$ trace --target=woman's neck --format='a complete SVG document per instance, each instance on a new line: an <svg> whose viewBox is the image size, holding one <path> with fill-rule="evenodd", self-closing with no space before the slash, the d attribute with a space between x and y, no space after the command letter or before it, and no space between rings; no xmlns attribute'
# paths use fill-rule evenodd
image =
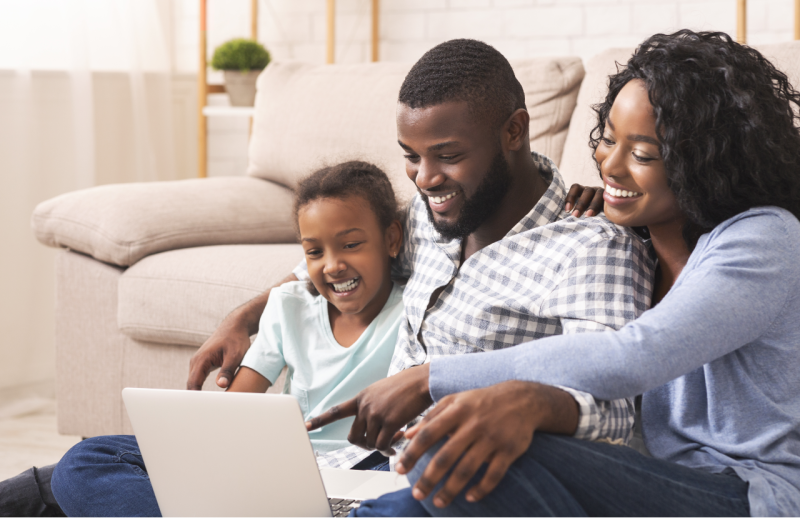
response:
<svg viewBox="0 0 800 518"><path fill-rule="evenodd" d="M649 226L651 241L658 259L658 266L651 306L655 306L669 291L674 284L687 262L691 253L683 237L682 231L685 221L681 220L657 226Z"/></svg>

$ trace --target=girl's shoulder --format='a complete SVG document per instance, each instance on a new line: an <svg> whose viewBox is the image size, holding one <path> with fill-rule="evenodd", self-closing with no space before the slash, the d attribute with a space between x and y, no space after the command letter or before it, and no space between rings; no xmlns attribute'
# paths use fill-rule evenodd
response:
<svg viewBox="0 0 800 518"><path fill-rule="evenodd" d="M312 294L309 290L309 281L300 280L287 282L279 286L272 288L270 295L270 301L274 297L281 300L283 304L290 301L311 305L319 302L322 297L317 294Z"/></svg>

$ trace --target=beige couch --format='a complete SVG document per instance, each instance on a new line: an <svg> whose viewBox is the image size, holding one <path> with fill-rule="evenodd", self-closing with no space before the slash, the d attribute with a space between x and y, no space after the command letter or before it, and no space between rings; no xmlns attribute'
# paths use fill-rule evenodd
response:
<svg viewBox="0 0 800 518"><path fill-rule="evenodd" d="M56 328L58 420L60 433L87 436L132 432L119 393L124 386L184 389L190 357L229 312L283 278L303 258L294 233L291 212L292 188L299 178L322 165L356 157L379 163L391 176L399 196L407 200L414 192L412 183L405 177L401 150L396 143L395 112L397 92L410 64L320 65L272 63L260 77L247 176L171 182L110 185L70 193L42 203L35 210L32 223L37 238L46 245L63 248L57 259L57 317ZM605 50L584 66L578 57L532 59L512 63L526 93L532 148L551 157L559 166L567 183L599 184L586 139L593 120L590 106L604 95L606 78L614 69L614 61L625 62L633 49ZM762 48L796 83L800 70L800 42ZM204 388L214 389L212 374Z"/></svg>

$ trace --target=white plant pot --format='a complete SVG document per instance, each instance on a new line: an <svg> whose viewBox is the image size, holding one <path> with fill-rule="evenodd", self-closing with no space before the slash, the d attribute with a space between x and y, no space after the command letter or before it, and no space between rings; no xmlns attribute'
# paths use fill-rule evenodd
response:
<svg viewBox="0 0 800 518"><path fill-rule="evenodd" d="M224 70L225 87L230 99L231 106L254 106L256 91L256 81L258 76L262 70L254 70L247 72Z"/></svg>

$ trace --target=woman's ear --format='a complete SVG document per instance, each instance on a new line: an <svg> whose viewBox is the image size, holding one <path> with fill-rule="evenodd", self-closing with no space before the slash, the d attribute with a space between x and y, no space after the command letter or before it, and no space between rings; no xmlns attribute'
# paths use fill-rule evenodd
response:
<svg viewBox="0 0 800 518"><path fill-rule="evenodd" d="M402 245L403 239L403 230L402 226L398 220L394 220L386 230L385 237L389 254L394 259L398 254Z"/></svg>

